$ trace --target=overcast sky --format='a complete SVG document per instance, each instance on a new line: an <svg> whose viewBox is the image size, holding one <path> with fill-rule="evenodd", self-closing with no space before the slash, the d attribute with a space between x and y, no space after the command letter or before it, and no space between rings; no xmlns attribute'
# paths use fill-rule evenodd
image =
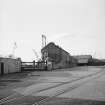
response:
<svg viewBox="0 0 105 105"><path fill-rule="evenodd" d="M66 50L72 55L81 54L91 54L96 57L101 58L105 58L105 0L0 0L0 55L7 55L12 53L12 50L15 42L17 43L17 47L15 51L15 56L21 57L22 59L27 60L32 60L36 57L31 49L35 49L38 53L39 54L41 47L41 36L42 34L46 35L47 39L47 42L53 41L54 42Z"/></svg>

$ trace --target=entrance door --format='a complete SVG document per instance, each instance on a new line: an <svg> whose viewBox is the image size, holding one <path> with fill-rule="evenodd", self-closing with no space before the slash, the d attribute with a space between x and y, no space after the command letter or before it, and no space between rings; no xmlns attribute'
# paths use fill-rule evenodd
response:
<svg viewBox="0 0 105 105"><path fill-rule="evenodd" d="M4 73L4 64L5 63L1 62L1 75L5 74Z"/></svg>

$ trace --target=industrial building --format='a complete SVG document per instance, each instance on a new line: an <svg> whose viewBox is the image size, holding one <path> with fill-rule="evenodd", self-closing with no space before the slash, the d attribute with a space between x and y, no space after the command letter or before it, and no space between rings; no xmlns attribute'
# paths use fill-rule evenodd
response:
<svg viewBox="0 0 105 105"><path fill-rule="evenodd" d="M76 64L76 59L72 57L69 53L60 47L56 45L54 44L56 43L51 42L50 43L46 45L46 46L41 49L42 56L42 60L45 61L47 61L49 64L49 61L52 65L53 70L54 69L63 68L68 68L76 65L77 63Z"/></svg>
<svg viewBox="0 0 105 105"><path fill-rule="evenodd" d="M92 60L92 56L90 55L76 55L78 56L73 56L76 60L77 58L77 63L79 66L88 65L90 64Z"/></svg>
<svg viewBox="0 0 105 105"><path fill-rule="evenodd" d="M21 70L21 59L19 58L10 58L0 57L0 75L11 73L18 72L22 71Z"/></svg>

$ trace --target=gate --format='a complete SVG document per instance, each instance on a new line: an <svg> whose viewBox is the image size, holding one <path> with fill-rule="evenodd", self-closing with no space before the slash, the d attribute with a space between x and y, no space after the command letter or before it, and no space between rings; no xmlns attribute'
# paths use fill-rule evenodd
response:
<svg viewBox="0 0 105 105"><path fill-rule="evenodd" d="M47 70L47 63L46 62L42 62L41 60L41 62L37 62L33 61L34 62L21 62L21 70L24 71L29 71L42 70Z"/></svg>

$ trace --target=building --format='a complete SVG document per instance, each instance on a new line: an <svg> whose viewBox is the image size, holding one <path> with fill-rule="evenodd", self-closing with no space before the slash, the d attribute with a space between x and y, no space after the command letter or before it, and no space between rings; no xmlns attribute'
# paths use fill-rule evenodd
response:
<svg viewBox="0 0 105 105"><path fill-rule="evenodd" d="M90 55L76 55L78 56L73 56L76 60L77 58L77 63L79 66L88 65L92 60L92 56Z"/></svg>
<svg viewBox="0 0 105 105"><path fill-rule="evenodd" d="M18 72L22 71L21 70L21 59L19 58L14 59L16 58L10 58L0 57L0 75L11 73Z"/></svg>
<svg viewBox="0 0 105 105"><path fill-rule="evenodd" d="M102 59L92 58L91 62L88 64L91 66L104 66L105 64L105 59Z"/></svg>
<svg viewBox="0 0 105 105"><path fill-rule="evenodd" d="M51 42L43 48L41 50L42 56L42 60L47 61L49 63L50 61L50 65L52 62L52 67L53 69L62 68L66 68L71 67L76 65L76 59L75 59L66 51L60 47L56 45L52 42Z"/></svg>

